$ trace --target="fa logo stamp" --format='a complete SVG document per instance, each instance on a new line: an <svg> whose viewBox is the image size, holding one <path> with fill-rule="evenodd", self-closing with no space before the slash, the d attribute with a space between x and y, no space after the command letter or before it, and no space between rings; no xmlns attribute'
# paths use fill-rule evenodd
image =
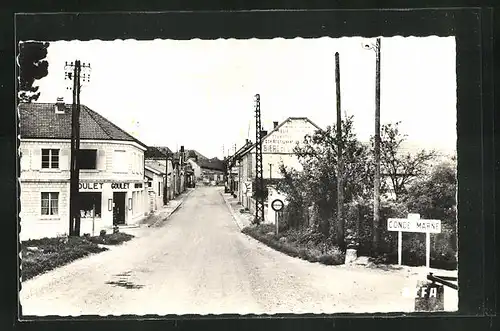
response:
<svg viewBox="0 0 500 331"><path fill-rule="evenodd" d="M444 286L432 283L419 281L417 284L416 288L412 288L406 287L402 289L402 295L407 298L413 297L415 301L415 311L444 311Z"/></svg>

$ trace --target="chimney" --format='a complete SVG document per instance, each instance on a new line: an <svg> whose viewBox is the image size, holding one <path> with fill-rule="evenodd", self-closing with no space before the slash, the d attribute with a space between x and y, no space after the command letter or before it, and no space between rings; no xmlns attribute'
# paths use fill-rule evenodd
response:
<svg viewBox="0 0 500 331"><path fill-rule="evenodd" d="M265 130L261 130L261 137L262 137L266 136L268 132Z"/></svg>
<svg viewBox="0 0 500 331"><path fill-rule="evenodd" d="M66 109L66 104L65 106L64 98L62 97L58 97L56 101L55 108L55 113L60 114L64 114Z"/></svg>
<svg viewBox="0 0 500 331"><path fill-rule="evenodd" d="M276 121L274 121L273 124L273 129L274 129L278 126L278 122Z"/></svg>

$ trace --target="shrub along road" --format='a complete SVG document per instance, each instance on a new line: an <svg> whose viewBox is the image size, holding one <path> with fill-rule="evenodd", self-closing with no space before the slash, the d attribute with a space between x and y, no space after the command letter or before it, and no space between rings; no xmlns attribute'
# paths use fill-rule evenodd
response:
<svg viewBox="0 0 500 331"><path fill-rule="evenodd" d="M23 283L20 297L23 315L76 315L165 314L286 313L381 312L396 311L412 311L414 299L402 296L403 288L414 286L416 281L403 272L396 272L322 265L287 256L268 247L241 233L231 216L217 188L211 187L199 187L188 197L181 208L162 226L149 233L108 251L75 262L34 278Z"/></svg>

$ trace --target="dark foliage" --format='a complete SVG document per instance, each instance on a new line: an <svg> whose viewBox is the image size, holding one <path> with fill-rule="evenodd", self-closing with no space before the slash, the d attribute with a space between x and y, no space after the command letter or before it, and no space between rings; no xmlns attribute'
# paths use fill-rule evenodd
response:
<svg viewBox="0 0 500 331"><path fill-rule="evenodd" d="M35 81L43 78L48 75L48 63L45 59L47 55L47 49L49 46L49 42L23 42L19 44L18 64L19 68L18 89L18 102L28 102L35 101L39 98L40 94L38 91L39 87L33 85Z"/></svg>
<svg viewBox="0 0 500 331"><path fill-rule="evenodd" d="M329 265L339 265L344 263L345 257L341 250L335 247L326 245L323 241L314 243L307 240L308 232L304 230L298 231L292 229L286 230L281 228L282 233L278 236L272 234L274 226L267 224L256 226L250 226L243 229L242 232L267 245L272 248L282 252L290 256L300 258L312 262L317 262ZM286 241L281 241L280 238L286 238Z"/></svg>
<svg viewBox="0 0 500 331"><path fill-rule="evenodd" d="M21 243L22 264L22 269L21 273L23 281L31 278L37 275L67 264L73 261L91 254L101 252L108 249L99 246L99 244L112 245L120 244L133 238L133 236L125 233L118 233L108 235L104 234L96 237L84 236L80 237L46 238L25 241Z"/></svg>

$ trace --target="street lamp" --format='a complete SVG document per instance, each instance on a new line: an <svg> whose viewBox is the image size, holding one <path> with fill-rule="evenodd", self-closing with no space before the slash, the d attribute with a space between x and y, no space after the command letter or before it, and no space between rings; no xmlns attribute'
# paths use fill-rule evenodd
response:
<svg viewBox="0 0 500 331"><path fill-rule="evenodd" d="M366 41L362 41L362 48L366 50L373 50L376 55L376 82L375 105L375 122L374 153L375 163L374 186L374 208L373 239L373 245L376 252L378 250L379 236L380 214L380 141L380 57L381 39L377 38L375 43Z"/></svg>

